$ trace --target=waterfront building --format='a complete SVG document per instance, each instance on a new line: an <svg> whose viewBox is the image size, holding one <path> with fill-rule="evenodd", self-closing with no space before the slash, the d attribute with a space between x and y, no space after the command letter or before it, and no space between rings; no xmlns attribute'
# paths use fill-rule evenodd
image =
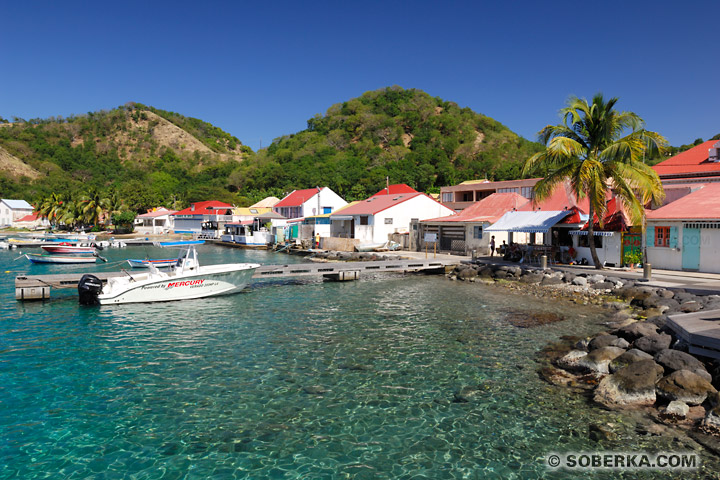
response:
<svg viewBox="0 0 720 480"><path fill-rule="evenodd" d="M174 233L189 233L206 238L219 238L221 233L224 229L224 224L233 222L233 206L224 202L214 201L193 202L190 207L172 214L174 218Z"/></svg>
<svg viewBox="0 0 720 480"><path fill-rule="evenodd" d="M33 213L33 207L26 200L0 199L0 227L9 227L13 225L13 222Z"/></svg>
<svg viewBox="0 0 720 480"><path fill-rule="evenodd" d="M312 189L295 190L274 205L273 210L284 217L290 219L294 219L316 215L329 214L348 203L338 195L331 189L327 187L317 187Z"/></svg>
<svg viewBox="0 0 720 480"><path fill-rule="evenodd" d="M14 221L12 225L15 228L25 228L31 230L38 230L47 228L51 227L49 221L45 218L40 218L37 214L31 213L19 219Z"/></svg>
<svg viewBox="0 0 720 480"><path fill-rule="evenodd" d="M495 193L515 193L520 195L529 200L534 199L534 193L533 188L540 178L534 178L530 179L524 179L504 181L474 180L463 182L454 186L441 187L440 200L442 204L451 209L458 212L483 199Z"/></svg>
<svg viewBox="0 0 720 480"><path fill-rule="evenodd" d="M645 239L647 261L656 268L714 273L720 273L720 199L720 183L709 183L705 184L697 184L693 191L681 198L658 209L647 212L647 225Z"/></svg>
<svg viewBox="0 0 720 480"><path fill-rule="evenodd" d="M720 182L720 140L710 140L665 160L652 167L658 174L665 188L671 185L708 183Z"/></svg>
<svg viewBox="0 0 720 480"><path fill-rule="evenodd" d="M134 228L136 232L148 234L162 234L174 230L174 215L177 211L167 209L163 207L158 207L136 217L134 223Z"/></svg>
<svg viewBox="0 0 720 480"><path fill-rule="evenodd" d="M330 215L331 227L331 236L356 239L361 243L382 243L388 241L389 235L409 233L411 221L446 216L454 214L452 210L422 193L416 192L395 195L391 194L375 195L346 208L339 212Z"/></svg>

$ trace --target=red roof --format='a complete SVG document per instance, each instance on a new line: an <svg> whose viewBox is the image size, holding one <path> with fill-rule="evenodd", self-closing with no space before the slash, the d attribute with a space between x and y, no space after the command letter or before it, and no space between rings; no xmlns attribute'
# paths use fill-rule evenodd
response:
<svg viewBox="0 0 720 480"><path fill-rule="evenodd" d="M705 185L701 188L683 197L656 210L648 211L646 215L648 219L679 220L716 220L720 219L720 189L720 183L711 183Z"/></svg>
<svg viewBox="0 0 720 480"><path fill-rule="evenodd" d="M295 190L289 194L276 204L273 208L286 207L296 207L302 205L321 191L323 189L317 188L310 188L312 189Z"/></svg>
<svg viewBox="0 0 720 480"><path fill-rule="evenodd" d="M147 213L143 214L137 216L137 218L153 218L165 215L172 215L178 212L171 210L166 209L163 207L161 207L153 211L148 211Z"/></svg>
<svg viewBox="0 0 720 480"><path fill-rule="evenodd" d="M224 209L233 209L233 206L224 202L214 201L204 201L200 202L196 202L190 207L174 213L174 215L206 215L225 214Z"/></svg>
<svg viewBox="0 0 720 480"><path fill-rule="evenodd" d="M349 207L343 209L338 215L346 216L357 215L374 215L382 211L416 197L425 196L435 202L434 200L422 193L417 192L415 193L395 195L385 195L373 196L367 199Z"/></svg>
<svg viewBox="0 0 720 480"><path fill-rule="evenodd" d="M18 222L33 222L37 220L38 219L38 215L36 214L29 214L15 221Z"/></svg>
<svg viewBox="0 0 720 480"><path fill-rule="evenodd" d="M593 215L594 223L593 228L597 231L627 231L632 224L624 206L616 196L607 202L603 226L601 227L596 214ZM580 229L583 230L587 230L589 226L589 221Z"/></svg>
<svg viewBox="0 0 720 480"><path fill-rule="evenodd" d="M709 149L717 144L720 146L719 140L710 140L672 157L652 167L661 177L670 176L679 176L684 174L691 175L703 174L707 175L713 173L720 174L720 163L712 162L709 161Z"/></svg>
<svg viewBox="0 0 720 480"><path fill-rule="evenodd" d="M384 188L380 191L376 193L373 197L381 195L393 195L404 194L419 193L415 189L405 184L394 184L389 186L389 188Z"/></svg>
<svg viewBox="0 0 720 480"><path fill-rule="evenodd" d="M427 220L423 222L485 222L494 223L506 213L514 209L518 209L529 202L529 200L514 192L508 192L504 193L494 193L462 210L459 214Z"/></svg>
<svg viewBox="0 0 720 480"><path fill-rule="evenodd" d="M560 211L576 207L582 213L588 213L589 209L589 202L587 197L578 201L570 186L569 182L563 182L557 186L551 196L540 202L533 200L517 210L522 211L530 211L539 209L545 211Z"/></svg>

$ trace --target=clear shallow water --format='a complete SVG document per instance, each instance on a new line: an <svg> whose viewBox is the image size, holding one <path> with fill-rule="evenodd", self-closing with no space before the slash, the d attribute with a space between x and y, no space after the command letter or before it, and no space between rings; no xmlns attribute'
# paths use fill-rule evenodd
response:
<svg viewBox="0 0 720 480"><path fill-rule="evenodd" d="M0 478L139 478L144 479L225 478L576 478L577 472L547 472L543 458L548 452L612 450L679 451L688 449L666 437L644 437L635 433L630 418L588 406L582 397L540 381L533 361L536 351L563 335L598 331L599 311L572 305L509 294L504 290L422 276L388 276L354 282L280 281L256 284L240 294L208 300L106 307L80 307L72 291L46 302L22 303L13 300L14 274L64 271L68 266L29 265L14 252L0 252L0 262L6 269L0 289L0 457ZM296 257L203 246L200 252L204 263L247 261L282 263L302 261ZM507 311L551 311L565 315L567 321L531 329L518 329L505 322ZM601 445L588 439L588 423L609 421L629 425L617 442ZM166 250L130 248L104 252L111 263L127 257L168 256ZM661 472L583 472L594 478L664 478ZM463 386L480 386L477 402L453 403L453 393ZM715 458L703 455L704 466L717 471ZM99 265L81 270L118 269L118 265Z"/></svg>

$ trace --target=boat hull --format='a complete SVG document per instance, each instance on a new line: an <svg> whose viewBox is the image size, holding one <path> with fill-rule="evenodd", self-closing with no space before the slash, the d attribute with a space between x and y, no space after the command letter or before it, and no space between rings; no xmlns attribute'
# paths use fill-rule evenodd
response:
<svg viewBox="0 0 720 480"><path fill-rule="evenodd" d="M234 293L243 289L250 281L258 264L236 264L218 269L211 267L202 267L195 272L179 276L165 275L160 277L156 274L134 276L136 281L128 283L122 288L115 288L110 280L98 298L98 302L102 305L108 305L132 303L160 302L202 298Z"/></svg>
<svg viewBox="0 0 720 480"><path fill-rule="evenodd" d="M51 255L29 254L24 255L33 263L54 264L77 264L96 263L97 258L92 256L82 257L77 257L66 255Z"/></svg>
<svg viewBox="0 0 720 480"><path fill-rule="evenodd" d="M91 254L95 252L95 247L65 246L51 246L45 245L40 247L47 252L53 254Z"/></svg>
<svg viewBox="0 0 720 480"><path fill-rule="evenodd" d="M169 267L175 265L178 259L128 259L127 261L129 265L133 268L149 268L150 265L153 265L158 268Z"/></svg>

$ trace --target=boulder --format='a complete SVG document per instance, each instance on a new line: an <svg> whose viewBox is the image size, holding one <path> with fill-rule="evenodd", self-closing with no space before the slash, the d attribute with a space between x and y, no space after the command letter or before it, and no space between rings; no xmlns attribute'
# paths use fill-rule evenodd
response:
<svg viewBox="0 0 720 480"><path fill-rule="evenodd" d="M577 350L588 351L589 347L589 340L587 339L582 339L578 341L577 342L574 347Z"/></svg>
<svg viewBox="0 0 720 480"><path fill-rule="evenodd" d="M679 306L681 312L688 313L692 313L700 311L702 309L702 305L699 302L695 301L688 301L683 303Z"/></svg>
<svg viewBox="0 0 720 480"><path fill-rule="evenodd" d="M651 323L645 322L637 322L621 328L614 333L620 337L625 339L630 342L632 342L641 337L657 333L657 326Z"/></svg>
<svg viewBox="0 0 720 480"><path fill-rule="evenodd" d="M578 286L586 286L587 284L587 279L584 277L578 277L580 276L576 277L572 280L572 284Z"/></svg>
<svg viewBox="0 0 720 480"><path fill-rule="evenodd" d="M464 267L466 268L461 268L457 273L457 278L459 279L466 280L468 279L477 277L477 272L474 268L470 267Z"/></svg>
<svg viewBox="0 0 720 480"><path fill-rule="evenodd" d="M663 333L655 333L657 334L652 334L641 337L633 342L633 347L646 353L654 355L662 350L669 349L672 339L670 335Z"/></svg>
<svg viewBox="0 0 720 480"><path fill-rule="evenodd" d="M603 405L610 407L634 405L652 405L656 402L655 382L662 377L663 368L651 360L643 360L631 364L604 378L594 392L594 400Z"/></svg>
<svg viewBox="0 0 720 480"><path fill-rule="evenodd" d="M571 272L567 271L569 272L564 272L564 279L565 283L572 283L572 282L576 277L577 276L575 273Z"/></svg>
<svg viewBox="0 0 720 480"><path fill-rule="evenodd" d="M616 285L614 283L605 281L606 282L598 282L592 285L593 288L599 290L610 290L614 289Z"/></svg>
<svg viewBox="0 0 720 480"><path fill-rule="evenodd" d="M544 278L544 274L540 272L534 272L523 275L520 279L520 281L524 283L531 284L536 284L541 282Z"/></svg>
<svg viewBox="0 0 720 480"><path fill-rule="evenodd" d="M651 360L653 359L652 355L637 349L630 349L610 362L609 367L609 371L613 373L633 363L644 360Z"/></svg>
<svg viewBox="0 0 720 480"><path fill-rule="evenodd" d="M720 407L715 407L707 411L706 415L701 424L700 429L702 431L713 435L720 436Z"/></svg>
<svg viewBox="0 0 720 480"><path fill-rule="evenodd" d="M654 360L659 364L664 367L666 373L671 373L678 370L688 370L696 373L706 378L711 378L703 363L693 356L687 353L678 350L666 349L659 352L654 356Z"/></svg>
<svg viewBox="0 0 720 480"><path fill-rule="evenodd" d="M587 281L592 284L602 282L606 281L605 280L605 276L600 274L595 274L591 275L587 275Z"/></svg>
<svg viewBox="0 0 720 480"><path fill-rule="evenodd" d="M556 361L556 365L561 368L570 371L583 371L586 369L580 364L580 360L587 356L589 354L587 352L580 350L573 350L568 353Z"/></svg>
<svg viewBox="0 0 720 480"><path fill-rule="evenodd" d="M611 346L616 346L612 344L620 338L614 335L598 335L591 340L588 345L588 349L592 351L602 347Z"/></svg>
<svg viewBox="0 0 720 480"><path fill-rule="evenodd" d="M522 270L520 267L516 266L510 266L512 267L508 267L508 273L516 278L521 276L522 274Z"/></svg>
<svg viewBox="0 0 720 480"><path fill-rule="evenodd" d="M658 329L662 329L665 325L667 323L668 317L667 315L654 315L656 316L648 317L646 321L649 323L655 324L658 328Z"/></svg>
<svg viewBox="0 0 720 480"><path fill-rule="evenodd" d="M555 285L564 284L563 279L555 276L544 276L546 277L542 279L541 285L546 286L550 286Z"/></svg>
<svg viewBox="0 0 720 480"><path fill-rule="evenodd" d="M683 291L677 291L674 296L673 298L677 301L682 304L683 303L691 301L697 301L698 297L696 295Z"/></svg>
<svg viewBox="0 0 720 480"><path fill-rule="evenodd" d="M686 403L676 400L672 400L666 407L663 412L666 415L682 418L684 418L688 415L689 411L689 407Z"/></svg>
<svg viewBox="0 0 720 480"><path fill-rule="evenodd" d="M678 370L668 375L657 382L656 389L657 394L662 397L671 401L677 400L685 403L689 405L699 405L703 403L709 394L718 392L709 382L692 371L686 370Z"/></svg>
<svg viewBox="0 0 720 480"><path fill-rule="evenodd" d="M624 349L610 346L606 346L592 351L578 360L578 364L583 367L592 372L603 373L609 373L609 363L616 358L626 352Z"/></svg>
<svg viewBox="0 0 720 480"><path fill-rule="evenodd" d="M673 291L662 288L657 290L657 295L663 298L669 299L674 297L674 295L675 295Z"/></svg>
<svg viewBox="0 0 720 480"><path fill-rule="evenodd" d="M495 278L500 279L504 279L508 277L509 276L511 276L508 271L504 270L499 270L495 272Z"/></svg>

